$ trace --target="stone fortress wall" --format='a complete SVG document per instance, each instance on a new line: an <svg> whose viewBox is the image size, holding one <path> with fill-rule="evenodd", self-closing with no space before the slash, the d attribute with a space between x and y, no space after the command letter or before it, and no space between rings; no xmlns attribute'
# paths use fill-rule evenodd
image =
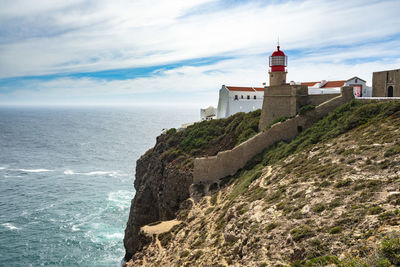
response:
<svg viewBox="0 0 400 267"><path fill-rule="evenodd" d="M248 161L255 156L278 141L289 141L293 139L303 130L311 126L317 121L340 106L354 99L353 91L353 87L341 87L341 95L309 96L308 104L319 104L315 109L307 111L305 114L296 116L281 123L277 123L270 128L259 133L253 137L230 150L220 152L215 156L198 158L194 159L193 183L210 182L215 182L224 177L235 174L239 169L243 168ZM299 89L303 88L294 88L294 90ZM329 101L321 102L327 99ZM293 89L288 88L289 91Z"/></svg>
<svg viewBox="0 0 400 267"><path fill-rule="evenodd" d="M377 72L373 72L373 81L372 79L373 87L373 92L372 96L375 97L400 97L400 69L394 69L396 70L381 71Z"/></svg>

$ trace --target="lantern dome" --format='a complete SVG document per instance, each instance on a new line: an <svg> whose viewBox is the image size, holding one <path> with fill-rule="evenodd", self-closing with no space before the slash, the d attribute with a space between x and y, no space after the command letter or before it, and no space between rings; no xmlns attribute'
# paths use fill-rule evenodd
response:
<svg viewBox="0 0 400 267"><path fill-rule="evenodd" d="M280 46L278 44L277 49L277 50L273 52L269 59L269 65L271 69L271 72L284 72L287 70L285 69L287 66L287 57L284 53L284 52L280 50Z"/></svg>

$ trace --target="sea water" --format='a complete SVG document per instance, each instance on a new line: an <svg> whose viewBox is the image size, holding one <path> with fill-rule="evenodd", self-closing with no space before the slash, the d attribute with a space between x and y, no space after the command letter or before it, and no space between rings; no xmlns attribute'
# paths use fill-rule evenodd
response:
<svg viewBox="0 0 400 267"><path fill-rule="evenodd" d="M154 145L156 138L163 128L178 127L182 124L198 120L199 114L198 109L160 108L95 108L0 108L0 266L118 266L124 254L123 241L124 231L128 217L130 202L134 195L133 184L136 160L146 151Z"/></svg>

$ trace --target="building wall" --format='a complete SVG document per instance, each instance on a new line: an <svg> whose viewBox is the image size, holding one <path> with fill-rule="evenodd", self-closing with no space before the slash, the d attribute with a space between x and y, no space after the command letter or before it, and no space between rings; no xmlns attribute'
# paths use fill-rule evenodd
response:
<svg viewBox="0 0 400 267"><path fill-rule="evenodd" d="M274 86L281 85L286 83L286 78L287 72L269 72L269 86Z"/></svg>
<svg viewBox="0 0 400 267"><path fill-rule="evenodd" d="M219 99L217 111L217 119L224 118L228 117L239 112L248 112L256 110L262 108L264 92L230 91L223 85L219 93ZM235 100L235 95L238 95L238 100ZM247 96L250 96L250 99L247 99ZM243 96L243 99L240 97ZM256 96L256 99L253 97Z"/></svg>
<svg viewBox="0 0 400 267"><path fill-rule="evenodd" d="M219 97L217 110L216 115L217 115L217 119L221 118L225 118L228 112L228 111L229 91L227 90L225 86L221 86L223 87L219 90Z"/></svg>
<svg viewBox="0 0 400 267"><path fill-rule="evenodd" d="M217 181L222 178L236 173L239 169L243 168L248 161L268 147L279 141L285 140L288 141L294 138L298 135L299 131L307 128L327 114L346 102L348 102L354 98L352 87L343 87L340 95L329 100L302 115L299 115L282 123L278 123L274 125L269 129L261 132L245 142L235 147L231 150L223 151L219 152L216 156L197 158L194 161L194 183L205 182L210 182Z"/></svg>
<svg viewBox="0 0 400 267"><path fill-rule="evenodd" d="M400 97L400 68L395 70L384 71L378 72L374 72L373 75L372 96L375 97L387 97L388 95L388 90L389 86L393 86L393 96L396 97Z"/></svg>
<svg viewBox="0 0 400 267"><path fill-rule="evenodd" d="M345 82L344 86L348 86L361 85L361 96L364 97L371 97L372 95L372 87L368 87L366 84L366 82L361 79L357 77L355 77ZM355 94L357 93L355 92L354 92Z"/></svg>
<svg viewBox="0 0 400 267"><path fill-rule="evenodd" d="M259 125L259 129L263 129L276 119L283 116L291 117L295 116L300 106L307 104L308 91L308 87L305 85L292 85L284 84L286 85L275 86L271 86L265 87L264 92L264 98L262 111L260 120Z"/></svg>

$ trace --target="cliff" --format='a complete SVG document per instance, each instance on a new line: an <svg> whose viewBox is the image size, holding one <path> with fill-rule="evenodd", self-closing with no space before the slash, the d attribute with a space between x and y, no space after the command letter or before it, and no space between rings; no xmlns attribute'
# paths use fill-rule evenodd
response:
<svg viewBox="0 0 400 267"><path fill-rule="evenodd" d="M341 107L321 120L288 143L281 142L259 154L238 173L221 181L220 186L196 202L191 200L183 201L188 195L189 177L186 184L172 177L160 176L156 178L168 183L168 179L181 185L169 185L182 193L172 192L175 202L160 203L166 198L163 194L150 197L145 195L154 194L152 184L158 184L149 173L153 173L149 158L157 161L156 147L163 143L159 139L155 147L138 161L148 162L142 166L147 172L139 171L135 183L135 189L143 189L134 198L125 239L133 232L128 228L136 224L136 235L131 241L136 248L127 266L216 266L324 266L330 264L341 266L398 266L400 262L400 219L399 215L400 195L400 102L390 102L382 103L354 101ZM149 220L146 213L151 213L151 221L164 220L138 229ZM176 206L178 202L191 205ZM160 211L161 206L170 212ZM187 188L179 191L178 187ZM170 167L175 168L172 161ZM149 210L155 209L157 214Z"/></svg>
<svg viewBox="0 0 400 267"><path fill-rule="evenodd" d="M189 190L193 180L193 158L197 156L215 155L218 151L232 148L238 143L242 142L256 133L260 110L246 114L240 113L223 120L203 121L178 132L174 129L170 129L167 133L159 136L154 147L148 151L137 161L136 170L136 178L134 184L136 193L131 205L129 217L125 231L124 244L126 251L125 259L128 260L148 242L146 238L140 235L140 227L151 223L173 219L182 204L186 207L188 203L182 203L190 197Z"/></svg>

